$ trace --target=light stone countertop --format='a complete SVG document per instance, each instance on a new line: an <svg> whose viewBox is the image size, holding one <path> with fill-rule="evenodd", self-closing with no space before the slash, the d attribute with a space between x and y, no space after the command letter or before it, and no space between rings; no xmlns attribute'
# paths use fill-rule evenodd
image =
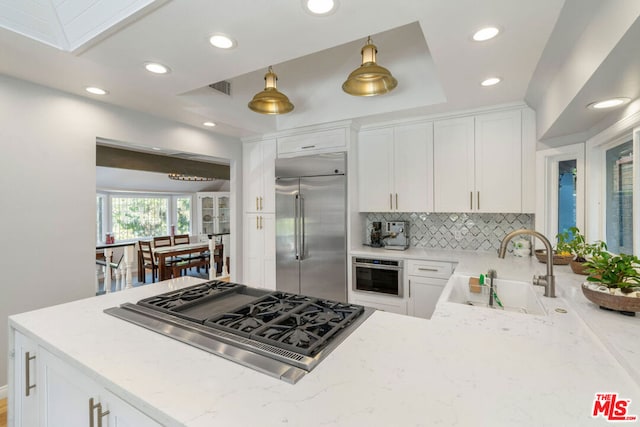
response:
<svg viewBox="0 0 640 427"><path fill-rule="evenodd" d="M12 316L9 325L37 340L48 349L164 425L211 426L319 426L323 425L352 426L482 425L501 426L573 426L608 425L604 419L591 417L595 393L616 392L623 399L631 399L629 414L640 415L640 377L637 366L640 355L640 320L600 310L583 297L578 285L584 278L575 275L566 267L556 267L558 299L541 298L549 316L534 316L467 306L444 301L449 285L445 289L431 321L377 311L310 373L294 386L102 313L103 309L200 282L192 278L182 278ZM546 266L528 258L500 260L492 253L411 249L403 252L382 251L390 257L452 261L458 262L455 274L476 274L495 268L500 278L530 280L533 273L542 274ZM381 249L357 248L351 253L360 255ZM558 307L568 310L565 315L553 311Z"/></svg>

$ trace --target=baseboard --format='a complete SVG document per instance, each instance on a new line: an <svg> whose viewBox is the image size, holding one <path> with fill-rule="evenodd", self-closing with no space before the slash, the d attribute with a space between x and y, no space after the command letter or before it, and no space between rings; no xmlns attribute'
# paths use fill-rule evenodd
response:
<svg viewBox="0 0 640 427"><path fill-rule="evenodd" d="M8 386L6 385L0 387L0 399L6 399L8 395Z"/></svg>

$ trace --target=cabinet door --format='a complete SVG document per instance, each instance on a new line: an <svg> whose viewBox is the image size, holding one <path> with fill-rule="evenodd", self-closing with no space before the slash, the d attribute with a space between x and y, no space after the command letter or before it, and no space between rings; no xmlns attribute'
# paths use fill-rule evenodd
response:
<svg viewBox="0 0 640 427"><path fill-rule="evenodd" d="M259 198L262 194L262 148L259 142L243 143L243 178L244 212L257 212L259 209Z"/></svg>
<svg viewBox="0 0 640 427"><path fill-rule="evenodd" d="M244 261L244 284L255 287L262 287L263 271L264 245L264 234L260 229L260 214L245 214L244 219L244 243L243 247Z"/></svg>
<svg viewBox="0 0 640 427"><path fill-rule="evenodd" d="M13 418L15 426L23 426L25 427L38 425L38 404L39 382L37 382L37 364L39 357L37 353L37 345L19 332L14 332L14 341L15 356L13 368L14 370L13 409Z"/></svg>
<svg viewBox="0 0 640 427"><path fill-rule="evenodd" d="M393 128L380 129L363 131L359 134L358 149L358 192L359 212L389 212L394 210L394 200L392 182L393 152Z"/></svg>
<svg viewBox="0 0 640 427"><path fill-rule="evenodd" d="M275 213L275 174L276 144L276 139L261 141L262 153L262 178L263 186L261 195L262 199L260 206L260 211L267 213Z"/></svg>
<svg viewBox="0 0 640 427"><path fill-rule="evenodd" d="M474 117L465 117L448 120L436 121L434 125L434 208L435 212L468 212L473 210L475 197L474 193Z"/></svg>
<svg viewBox="0 0 640 427"><path fill-rule="evenodd" d="M197 220L199 229L197 231L200 241L208 241L208 235L215 232L214 225L215 212L214 201L214 193L210 192L206 193L202 192L197 194Z"/></svg>
<svg viewBox="0 0 640 427"><path fill-rule="evenodd" d="M275 214L265 214L261 216L260 222L263 242L264 242L263 263L263 275L261 287L272 290L276 290L276 247L275 218Z"/></svg>
<svg viewBox="0 0 640 427"><path fill-rule="evenodd" d="M161 425L138 410L131 406L123 400L108 391L104 390L101 395L101 401L103 413L109 410L109 414L102 418L102 422L105 427L160 427ZM94 418L98 415L94 413Z"/></svg>
<svg viewBox="0 0 640 427"><path fill-rule="evenodd" d="M409 278L409 313L411 316L430 319L436 306L438 300L447 282L446 279L423 278L413 276Z"/></svg>
<svg viewBox="0 0 640 427"><path fill-rule="evenodd" d="M394 152L393 156L394 162L394 207L396 211L405 212L433 212L433 123L424 123L414 125L399 126L394 129Z"/></svg>
<svg viewBox="0 0 640 427"><path fill-rule="evenodd" d="M480 115L476 117L475 122L476 194L475 209L480 212L522 212L522 160L521 111L517 110Z"/></svg>

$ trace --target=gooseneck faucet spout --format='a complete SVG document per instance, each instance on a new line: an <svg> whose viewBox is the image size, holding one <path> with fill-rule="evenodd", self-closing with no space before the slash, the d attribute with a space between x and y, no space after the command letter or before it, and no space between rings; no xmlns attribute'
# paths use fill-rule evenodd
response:
<svg viewBox="0 0 640 427"><path fill-rule="evenodd" d="M547 238L542 234L536 231L527 229L520 229L512 232L505 236L501 243L498 253L498 258L504 258L506 253L508 243L516 236L521 235L528 235L536 237L542 241L545 247L547 256L546 269L546 276L534 276L533 283L534 285L543 286L545 287L544 297L555 297L555 278L553 274L553 249L551 244Z"/></svg>

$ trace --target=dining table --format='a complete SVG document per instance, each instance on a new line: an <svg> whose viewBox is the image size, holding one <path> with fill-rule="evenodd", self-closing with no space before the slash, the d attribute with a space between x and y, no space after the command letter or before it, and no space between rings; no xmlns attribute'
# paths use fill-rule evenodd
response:
<svg viewBox="0 0 640 427"><path fill-rule="evenodd" d="M208 250L211 254L215 254L215 241L211 239L207 242L200 242L170 246L157 247L152 250L157 260L159 281L166 280L171 278L171 268L166 261L172 258L187 255L201 253ZM210 264L209 273L210 279L214 279L216 276L216 272L214 266Z"/></svg>

